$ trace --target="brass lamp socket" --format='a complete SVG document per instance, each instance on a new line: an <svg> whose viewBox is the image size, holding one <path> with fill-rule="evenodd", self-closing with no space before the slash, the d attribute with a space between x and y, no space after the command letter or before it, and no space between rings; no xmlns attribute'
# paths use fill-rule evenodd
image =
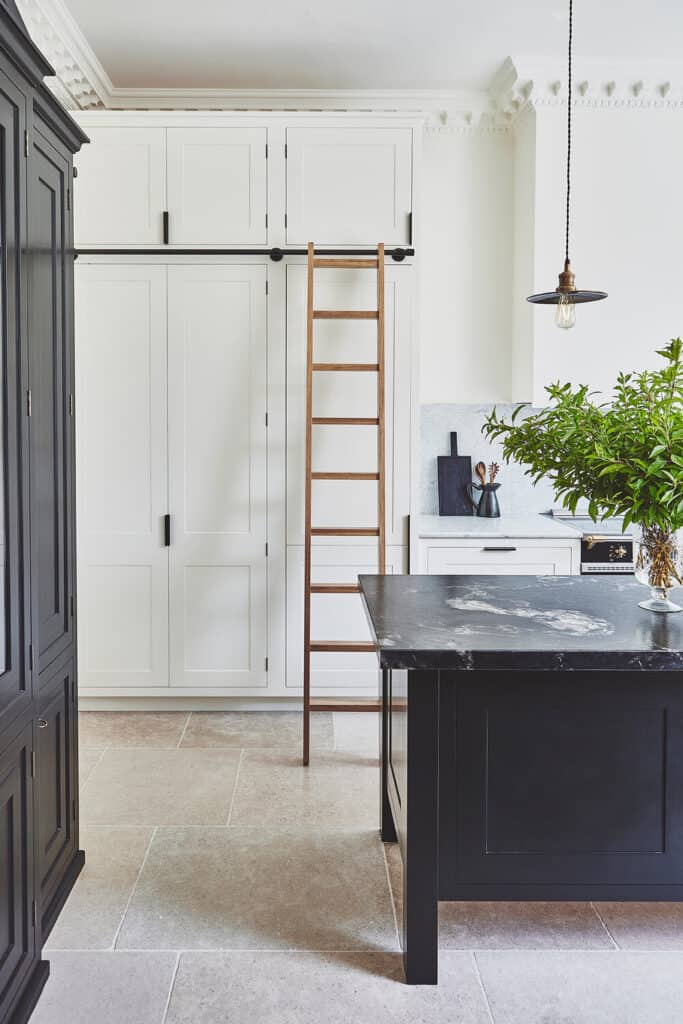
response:
<svg viewBox="0 0 683 1024"><path fill-rule="evenodd" d="M564 271L559 274L559 283L556 291L561 294L571 293L576 292L575 280L575 276L571 268L570 262L567 258L564 265Z"/></svg>

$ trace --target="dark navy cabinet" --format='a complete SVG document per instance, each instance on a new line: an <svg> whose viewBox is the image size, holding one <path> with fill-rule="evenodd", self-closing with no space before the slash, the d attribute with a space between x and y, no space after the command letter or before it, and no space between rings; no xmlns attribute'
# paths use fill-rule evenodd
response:
<svg viewBox="0 0 683 1024"><path fill-rule="evenodd" d="M75 634L74 440L73 419L73 155L87 139L42 82L53 70L32 43L11 0L0 0L0 625L0 1024L23 1024L29 1017L50 970L41 949L84 861L78 845L77 736L77 683Z"/></svg>

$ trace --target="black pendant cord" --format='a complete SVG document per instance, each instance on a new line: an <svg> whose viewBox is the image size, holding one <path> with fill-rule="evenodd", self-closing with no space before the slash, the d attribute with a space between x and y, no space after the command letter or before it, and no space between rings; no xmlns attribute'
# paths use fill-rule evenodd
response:
<svg viewBox="0 0 683 1024"><path fill-rule="evenodd" d="M568 107L567 128L567 160L566 183L566 215L565 238L565 260L569 261L570 212L571 180L571 153L572 131L572 59L573 37L573 0L569 0L569 31L568 54L568 90L567 103Z"/></svg>

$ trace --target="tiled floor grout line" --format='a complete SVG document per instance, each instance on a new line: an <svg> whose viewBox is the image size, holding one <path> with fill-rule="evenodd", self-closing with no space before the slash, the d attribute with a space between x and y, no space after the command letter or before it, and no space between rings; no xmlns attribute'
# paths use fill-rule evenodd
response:
<svg viewBox="0 0 683 1024"><path fill-rule="evenodd" d="M124 910L109 951L115 951L118 940L126 917L137 888L140 878L147 862L152 845L158 829L154 827L141 864L140 868L125 905Z"/></svg>
<svg viewBox="0 0 683 1024"><path fill-rule="evenodd" d="M177 954L220 955L247 954L298 954L312 956L321 954L352 955L363 956L374 955L402 957L402 950L388 949L378 950L376 946L339 948L287 947L190 947L172 948L140 947L96 948L50 947L45 954L102 955L123 955L133 953L141 955ZM515 956L531 954L542 957L557 958L567 954L591 957L608 957L615 959L613 949L559 948L549 949L527 946L520 946L512 948L484 947L472 948L440 948L439 957L492 955ZM676 954L681 957L681 947L639 949L618 949L621 955L643 957Z"/></svg>
<svg viewBox="0 0 683 1024"><path fill-rule="evenodd" d="M385 844L380 840L381 844L387 882L391 904L397 942L399 952L401 949L401 938L395 901L392 886Z"/></svg>
<svg viewBox="0 0 683 1024"><path fill-rule="evenodd" d="M163 1014L161 1020L161 1024L166 1024L168 1014L174 990L178 972L181 954L179 951L176 956L175 965Z"/></svg>
<svg viewBox="0 0 683 1024"><path fill-rule="evenodd" d="M596 915L606 933L613 944L615 949L619 950L620 947L594 903L591 900L590 904L591 908Z"/></svg>
<svg viewBox="0 0 683 1024"><path fill-rule="evenodd" d="M181 749L181 745L188 727L192 714L192 712L188 712L187 718L182 730L180 737L177 744L176 749Z"/></svg>
<svg viewBox="0 0 683 1024"><path fill-rule="evenodd" d="M237 765L237 770L236 770L234 786L230 803L228 816L226 824L226 828L230 826L239 780L241 768L245 753L244 747L240 752L240 756Z"/></svg>
<svg viewBox="0 0 683 1024"><path fill-rule="evenodd" d="M495 1024L495 1021L493 1013L485 987L477 959L476 953L473 950L470 955L473 965L475 971L491 1024Z"/></svg>
<svg viewBox="0 0 683 1024"><path fill-rule="evenodd" d="M79 790L81 794L92 780L95 771L100 764L109 748L105 747L106 748L89 748L92 749L96 749L100 750L99 756L88 772L87 778L81 783L79 778Z"/></svg>

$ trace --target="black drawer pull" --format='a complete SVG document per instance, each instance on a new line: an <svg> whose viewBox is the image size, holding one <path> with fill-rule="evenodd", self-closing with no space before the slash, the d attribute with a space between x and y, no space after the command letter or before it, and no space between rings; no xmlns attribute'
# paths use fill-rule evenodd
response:
<svg viewBox="0 0 683 1024"><path fill-rule="evenodd" d="M169 244L170 229L169 220L169 211L163 211L163 244Z"/></svg>
<svg viewBox="0 0 683 1024"><path fill-rule="evenodd" d="M38 718L37 722L39 729L44 729L48 727L48 722L44 719Z"/></svg>
<svg viewBox="0 0 683 1024"><path fill-rule="evenodd" d="M485 552L513 552L518 549L514 546L502 546L498 547L492 546L486 546L481 549Z"/></svg>
<svg viewBox="0 0 683 1024"><path fill-rule="evenodd" d="M171 543L171 517L169 513L164 516L164 546L170 547Z"/></svg>

